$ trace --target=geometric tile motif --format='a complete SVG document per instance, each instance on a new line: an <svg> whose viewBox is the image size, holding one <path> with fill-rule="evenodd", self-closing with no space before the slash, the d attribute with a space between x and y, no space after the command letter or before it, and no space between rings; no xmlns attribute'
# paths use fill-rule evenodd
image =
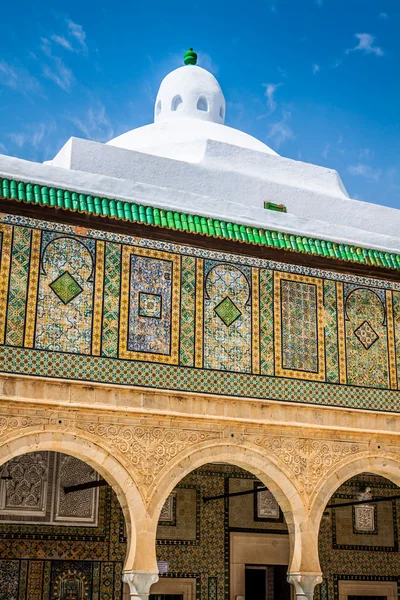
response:
<svg viewBox="0 0 400 600"><path fill-rule="evenodd" d="M180 365L192 366L194 363L194 339L195 334L194 327L195 321L193 317L195 313L195 290L196 286L195 275L195 270L196 262L194 257L188 256L182 256L181 275L181 304L180 327Z"/></svg>
<svg viewBox="0 0 400 600"><path fill-rule="evenodd" d="M100 592L100 596L101 600L114 600L115 597L113 588L114 586L114 563L110 563L102 562L101 565L101 577L100 579L101 583Z"/></svg>
<svg viewBox="0 0 400 600"><path fill-rule="evenodd" d="M372 410L399 412L396 404L398 392L374 387L355 387L343 385L333 388L332 384L291 378L262 377L245 373L237 377L229 371L213 371L206 369L183 369L175 366L143 361L114 360L100 357L93 361L89 356L83 360L81 356L74 354L51 353L46 351L0 346L0 357L3 372L59 378L71 378L93 382L131 386L133 380L137 386L165 389L168 380L168 389L191 392L209 391L215 394L224 394L227 389L232 396L243 396L261 399L268 398L320 405L362 408Z"/></svg>
<svg viewBox="0 0 400 600"><path fill-rule="evenodd" d="M274 294L269 273L278 268L290 272L283 277L303 285L319 280L322 294L318 285L318 351L326 355L317 359L323 382L326 358L326 382L338 383L336 339L338 339L341 370L343 365L347 386L330 393L329 388L309 386L310 403L329 404L396 410L397 403L390 400L390 395L369 393L368 388L380 391L396 387L394 343L400 351L400 308L398 284L386 281L374 282L367 278L343 273L339 275L307 267L276 264L261 258L239 257L232 263L233 258L216 251L193 248L190 255L181 254L183 247L171 243L134 238L108 232L90 232L83 237L75 235L70 226L47 223L45 231L39 222L21 217L3 216L1 222L10 222L10 239L13 243L13 261L3 265L3 309L0 320L7 343L20 346L24 339L28 348L34 343L37 349L86 355L92 352L93 274L96 282L96 323L103 321L103 356L117 357L118 332L124 321L119 314L121 257L121 243L125 241L128 250L147 258L163 255L179 269L180 261L188 276L176 277L177 296L182 288L182 302L175 303L176 319L170 331L171 339L176 335L176 359L170 361L170 355L142 357L134 353L122 358L193 366L194 328L199 340L196 363L214 371L167 369L151 367L145 372L142 364L103 363L101 373L98 359L79 364L71 357L52 356L50 351L44 359L47 367L37 363L31 351L14 353L2 371L57 376L61 363L63 376L70 377L73 372L86 379L129 384L132 373L137 373L142 384L165 386L166 376L169 388L220 393L226 383L233 394L247 394L242 377L224 378L223 372L251 373L254 353L259 342L261 375L274 375L274 355L271 351L273 318L269 310L271 298L280 293L276 285ZM302 369L278 373L291 379L291 384L257 378L255 368L251 386L251 395L259 398L270 397L301 398L302 385L293 383L297 379L314 380L315 372L303 370L309 359L296 352L298 322L294 316L289 335L283 322L282 345L289 358L302 362ZM36 228L32 233L42 239L39 284L37 291L35 276L29 276L28 313L26 307L27 257L38 272L39 252L30 257L31 227ZM58 278L67 271L82 290L72 299L67 295L58 302L53 288ZM93 266L95 236L104 240L106 262L103 299L101 282L97 275L103 266ZM215 311L227 297L242 314L228 326ZM203 295L197 289L197 305L195 299L194 266L198 260L204 265L206 290L203 307L198 300ZM335 297L335 281L345 291L346 309L338 328ZM165 315L164 289L142 288L136 290L163 297L161 319L141 317L143 321L162 321ZM252 269L259 270L260 298L251 299ZM32 343L27 343L27 314L32 315ZM303 346L313 346L315 341L304 334L298 336ZM291 295L289 303L295 314L301 304ZM149 338L158 339L148 328L139 335ZM384 300L393 296L393 312ZM202 311L196 325L195 305ZM350 387L363 385L363 395ZM280 308L275 313L276 322L280 317ZM390 328L394 320L395 336ZM239 297L246 290L246 299ZM323 326L326 336L319 333ZM133 242L138 249L131 251ZM138 296L135 301L138 312ZM252 340L252 328L256 335ZM275 322L275 337L278 330Z"/></svg>
<svg viewBox="0 0 400 600"><path fill-rule="evenodd" d="M6 343L13 346L22 346L24 330L21 326L25 319L30 257L30 243L32 230L25 228L15 228L13 239L12 256L9 290L7 322L6 339Z"/></svg>
<svg viewBox="0 0 400 600"><path fill-rule="evenodd" d="M345 305L346 353L347 384L378 388L385 388L390 387L389 367L388 331L385 305L379 295L375 293L375 289L359 288L350 292Z"/></svg>
<svg viewBox="0 0 400 600"><path fill-rule="evenodd" d="M171 349L172 287L173 265L172 261L132 254L130 254L130 266L129 315L127 349L128 351L170 355ZM162 299L163 309L161 314L161 297ZM148 319L142 317L157 317Z"/></svg>
<svg viewBox="0 0 400 600"><path fill-rule="evenodd" d="M355 335L358 339L365 349L369 349L379 338L378 334L375 331L368 321L364 321L354 332Z"/></svg>
<svg viewBox="0 0 400 600"><path fill-rule="evenodd" d="M228 327L241 316L241 312L230 298L227 295L214 309L215 313L216 313L227 327Z"/></svg>
<svg viewBox="0 0 400 600"><path fill-rule="evenodd" d="M260 273L260 341L261 363L261 373L264 375L274 375L274 329L273 306L273 271L261 268Z"/></svg>
<svg viewBox="0 0 400 600"><path fill-rule="evenodd" d="M324 280L324 298L325 320L325 342L326 364L326 380L334 383L339 383L339 364L338 341L337 309L336 305L337 301L336 292L336 282L327 280Z"/></svg>
<svg viewBox="0 0 400 600"><path fill-rule="evenodd" d="M27 598L34 600L41 600L42 596L43 580L43 569L44 565L43 561L34 561L29 561L28 575L27 594Z"/></svg>
<svg viewBox="0 0 400 600"><path fill-rule="evenodd" d="M56 280L49 284L51 288L60 300L65 304L67 304L71 301L81 293L82 293L83 289L79 284L72 276L68 271L64 271Z"/></svg>
<svg viewBox="0 0 400 600"><path fill-rule="evenodd" d="M218 581L216 577L209 577L208 580L208 600L218 600L217 593L217 587Z"/></svg>
<svg viewBox="0 0 400 600"><path fill-rule="evenodd" d="M0 597L9 600L18 600L19 576L19 560L0 560Z"/></svg>
<svg viewBox="0 0 400 600"><path fill-rule="evenodd" d="M251 279L251 271L230 263L216 263L212 261L206 261L205 268L207 274L205 278L204 293L204 366L209 369L242 372L251 372L252 366L252 339L251 334L252 318L250 301L251 297L251 289L249 283Z"/></svg>
<svg viewBox="0 0 400 600"><path fill-rule="evenodd" d="M121 248L120 244L106 243L104 283L104 298L103 317L102 340L102 356L112 356L116 357L118 353L119 306L120 296L121 264Z"/></svg>
<svg viewBox="0 0 400 600"><path fill-rule="evenodd" d="M162 296L154 294L148 293L139 292L139 304L138 313L140 317L155 318L160 319L162 315Z"/></svg>
<svg viewBox="0 0 400 600"><path fill-rule="evenodd" d="M282 364L284 369L300 370L314 373L318 373L318 339L317 316L317 290L316 285L281 279L282 349Z"/></svg>
<svg viewBox="0 0 400 600"><path fill-rule="evenodd" d="M393 306L394 326L395 348L395 356L397 360L397 365L396 365L398 376L398 387L400 387L400 382L399 378L400 374L400 292L393 291Z"/></svg>
<svg viewBox="0 0 400 600"><path fill-rule="evenodd" d="M77 237L76 238L44 235L42 239L42 255L39 282L36 317L35 346L48 350L74 353L87 355L91 353L93 320L94 262L92 251L93 246L92 241Z"/></svg>

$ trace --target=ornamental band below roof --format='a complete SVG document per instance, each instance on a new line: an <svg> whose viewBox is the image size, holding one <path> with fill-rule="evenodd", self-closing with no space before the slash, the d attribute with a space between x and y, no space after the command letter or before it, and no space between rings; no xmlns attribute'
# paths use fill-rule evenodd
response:
<svg viewBox="0 0 400 600"><path fill-rule="evenodd" d="M62 189L58 189L41 185L0 178L0 198L58 208L73 212L90 214L162 228L187 232L195 234L284 250L307 255L320 256L333 259L400 271L400 255L353 245L344 244L245 225L213 218L157 208L120 200L99 197Z"/></svg>

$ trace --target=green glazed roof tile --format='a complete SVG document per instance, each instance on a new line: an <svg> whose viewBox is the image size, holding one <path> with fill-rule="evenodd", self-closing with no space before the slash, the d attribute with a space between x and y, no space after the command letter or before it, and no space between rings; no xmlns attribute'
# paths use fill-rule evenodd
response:
<svg viewBox="0 0 400 600"><path fill-rule="evenodd" d="M119 200L99 197L61 189L4 178L0 178L0 197L24 202L40 204L77 212L93 214L170 229L187 231L197 234L220 238L237 240L239 242L278 248L293 252L343 260L349 262L379 266L400 270L400 255L351 245L316 239L215 219L175 211L171 211Z"/></svg>

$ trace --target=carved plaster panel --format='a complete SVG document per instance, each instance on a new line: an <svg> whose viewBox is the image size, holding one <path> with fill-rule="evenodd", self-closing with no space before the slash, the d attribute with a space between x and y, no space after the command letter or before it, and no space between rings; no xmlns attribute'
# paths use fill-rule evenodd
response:
<svg viewBox="0 0 400 600"><path fill-rule="evenodd" d="M307 496L311 496L313 492L329 470L348 457L359 453L368 448L367 444L325 440L317 440L313 438L271 437L256 437L251 440L269 453L273 454L292 474L304 489Z"/></svg>
<svg viewBox="0 0 400 600"><path fill-rule="evenodd" d="M368 455L371 451L376 452L376 438L367 437L364 442L359 436L355 441L349 440L349 433L346 434L346 440L315 439L315 433L311 432L308 437L303 433L303 437L266 435L267 427L246 430L221 423L217 430L218 421L214 421L214 429L204 429L204 421L188 425L182 422L181 427L170 425L169 419L165 419L165 426L162 425L163 418L157 415L157 426L150 425L151 419L120 417L124 419L124 424L88 420L90 415L80 412L68 413L45 411L42 417L16 416L0 416L0 438L5 439L29 428L45 431L56 431L59 435L66 431L71 436L75 432L82 438L87 438L114 455L119 454L118 458L130 472L145 500L148 501L159 480L178 459L190 455L191 451L206 447L213 442L224 439L224 442L236 447L240 446L245 453L247 446L258 447L266 458L271 457L274 461L294 482L306 504L310 501L328 474L357 456ZM378 452L386 455L397 453L398 460L400 448L393 445L384 447L379 441ZM235 429L235 436L231 437ZM293 432L293 426L289 429Z"/></svg>
<svg viewBox="0 0 400 600"><path fill-rule="evenodd" d="M0 513L5 515L44 516L46 511L49 465L49 456L47 452L34 452L16 457L7 462L1 469L0 492Z"/></svg>
<svg viewBox="0 0 400 600"><path fill-rule="evenodd" d="M139 475L138 483L149 489L155 482L159 474L174 458L187 449L221 437L221 433L216 431L205 431L193 429L185 429L142 426L125 426L106 424L96 425L82 421L77 421L76 428L100 437L110 445L124 455L135 468Z"/></svg>

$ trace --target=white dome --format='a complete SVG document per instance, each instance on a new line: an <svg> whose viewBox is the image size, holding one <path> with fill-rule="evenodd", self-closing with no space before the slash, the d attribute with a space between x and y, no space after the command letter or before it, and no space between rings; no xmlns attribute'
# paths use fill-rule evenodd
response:
<svg viewBox="0 0 400 600"><path fill-rule="evenodd" d="M217 80L211 73L196 65L186 65L171 72L163 79L158 92L155 104L154 123L161 122L172 119L191 118L223 124L225 120L226 105L224 96Z"/></svg>
<svg viewBox="0 0 400 600"><path fill-rule="evenodd" d="M224 125L226 108L225 99L218 81L211 73L194 64L187 64L168 74L161 83L155 102L154 123L127 132L111 140L107 144L125 149L142 151L159 156L197 162L204 157L208 140L221 142L235 148L243 148L274 155L274 151L258 139L241 131ZM192 53L196 59L196 54Z"/></svg>

